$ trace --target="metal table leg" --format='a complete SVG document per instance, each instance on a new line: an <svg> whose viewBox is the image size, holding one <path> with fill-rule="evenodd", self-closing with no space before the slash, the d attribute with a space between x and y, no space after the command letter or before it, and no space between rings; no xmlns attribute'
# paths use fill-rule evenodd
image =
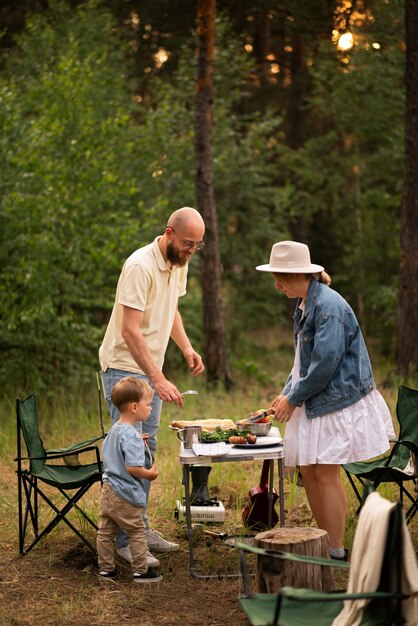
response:
<svg viewBox="0 0 418 626"><path fill-rule="evenodd" d="M283 470L283 459L279 457L278 462L279 486L279 499L280 521L280 525L282 528L285 524L285 518L284 497L284 493Z"/></svg>
<svg viewBox="0 0 418 626"><path fill-rule="evenodd" d="M267 520L269 529L272 528L274 497L274 460L269 460L269 476L268 499L268 513Z"/></svg>
<svg viewBox="0 0 418 626"><path fill-rule="evenodd" d="M185 489L185 512L189 550L189 572L192 577L198 579L205 579L216 578L220 579L229 578L240 578L242 574L201 574L196 571L193 550L193 533L191 507L190 478L191 466L185 463L183 466L183 482ZM278 463L279 500L280 512L280 526L284 526L285 522L284 497L283 472L283 459L279 457ZM273 502L274 480L274 460L270 460L269 475L269 492L268 497L269 501L268 524L270 528L272 524Z"/></svg>
<svg viewBox="0 0 418 626"><path fill-rule="evenodd" d="M187 464L183 464L183 479L185 490L185 511L189 549L189 572L192 577L198 579L205 579L216 578L220 579L229 578L240 578L242 574L200 574L196 572L193 551L193 532L191 511L190 490L190 466Z"/></svg>

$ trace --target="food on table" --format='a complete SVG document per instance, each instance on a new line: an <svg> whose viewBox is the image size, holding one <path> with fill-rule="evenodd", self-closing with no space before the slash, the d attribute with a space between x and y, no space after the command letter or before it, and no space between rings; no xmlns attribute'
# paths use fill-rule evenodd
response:
<svg viewBox="0 0 418 626"><path fill-rule="evenodd" d="M250 417L246 419L238 421L238 427L244 427L244 428L248 427L252 424L260 424L271 423L272 419L273 409L269 408L270 409L260 409L256 411L250 413ZM257 419L258 415L260 417Z"/></svg>
<svg viewBox="0 0 418 626"><path fill-rule="evenodd" d="M254 418L258 415L260 415L260 419L255 420L251 419L252 423L267 423L271 421L271 416L274 410L270 407L269 409L260 409L254 412L250 413L250 418ZM243 420L242 424L245 424L245 420Z"/></svg>
<svg viewBox="0 0 418 626"><path fill-rule="evenodd" d="M228 440L230 444L255 444L257 440L256 436L250 433L246 434L238 435L234 436L230 436Z"/></svg>
<svg viewBox="0 0 418 626"><path fill-rule="evenodd" d="M202 431L201 436L201 443L207 443L228 442L230 436L243 436L247 435L249 431L240 429L238 430L236 426L234 429L223 430L219 428L212 432L206 432Z"/></svg>
<svg viewBox="0 0 418 626"><path fill-rule="evenodd" d="M247 444L248 442L245 436L232 436L230 437L229 438L229 442L232 444Z"/></svg>
<svg viewBox="0 0 418 626"><path fill-rule="evenodd" d="M268 417L267 417L256 420L258 421L248 422L247 420L243 420L239 422L239 425L242 427L248 427L254 424L270 423L271 421L272 420Z"/></svg>
<svg viewBox="0 0 418 626"><path fill-rule="evenodd" d="M206 419L200 419L185 421L187 420L179 420L171 422L171 427L176 428L183 428L187 426L201 426L202 433L207 432L213 432L219 429L225 431L232 430L236 432L237 428L234 422L230 419L221 419L210 418Z"/></svg>

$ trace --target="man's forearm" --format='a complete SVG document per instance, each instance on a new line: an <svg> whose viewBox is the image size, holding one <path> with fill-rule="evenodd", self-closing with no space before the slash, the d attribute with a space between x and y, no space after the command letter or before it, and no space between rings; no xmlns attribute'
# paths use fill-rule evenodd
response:
<svg viewBox="0 0 418 626"><path fill-rule="evenodd" d="M147 344L140 330L138 329L132 330L128 329L124 329L122 334L130 352L135 361L148 377L151 381L155 382L164 377L162 373L155 364Z"/></svg>
<svg viewBox="0 0 418 626"><path fill-rule="evenodd" d="M171 337L176 344L183 353L188 348L192 348L191 343L185 331L181 315L179 311L177 311L174 320L171 333Z"/></svg>
<svg viewBox="0 0 418 626"><path fill-rule="evenodd" d="M122 335L133 358L153 385L159 397L165 402L173 402L179 406L183 406L183 399L180 393L174 384L167 380L155 363L144 337L140 329L143 321L143 312L124 306L122 326Z"/></svg>

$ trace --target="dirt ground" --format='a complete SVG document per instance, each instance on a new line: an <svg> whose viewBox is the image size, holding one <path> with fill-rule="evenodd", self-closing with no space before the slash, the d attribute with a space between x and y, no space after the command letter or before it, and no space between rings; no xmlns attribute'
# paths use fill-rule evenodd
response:
<svg viewBox="0 0 418 626"><path fill-rule="evenodd" d="M18 555L15 537L3 543L0 567L0 626L25 626L29 625L58 626L134 625L143 626L244 626L246 621L237 603L237 597L242 591L242 581L236 578L222 579L217 577L206 580L192 578L189 573L188 548L184 526L169 518L159 530L180 543L181 548L178 552L158 555L164 580L160 583L147 586L132 585L130 567L123 561L117 561L118 577L113 581L105 581L98 577L96 559L73 534L60 524L55 532L24 557ZM222 540L211 538L198 531L194 552L196 559L196 571L200 573L236 573L240 570L237 550L226 545ZM304 504L288 512L288 523L306 525L310 520L309 511ZM250 557L249 567L254 570L254 557ZM5 531L3 518L2 524L5 536L10 535L10 528ZM339 587L343 589L346 580L341 578ZM255 578L251 579L252 588L256 588ZM217 527L211 530L223 530Z"/></svg>
<svg viewBox="0 0 418 626"><path fill-rule="evenodd" d="M164 580L160 583L148 586L132 585L130 568L122 562L118 562L119 575L114 582L104 581L96 575L97 567L94 558L70 538L65 542L47 549L44 543L40 560L40 549L22 558L13 556L1 567L1 595L2 605L1 624L9 626L38 625L52 626L76 624L80 626L131 624L137 626L181 625L186 626L220 626L226 624L237 626L246 623L235 601L241 587L237 580L223 581L218 579L206 581L192 579L188 572L188 555L184 542L179 552L159 556ZM69 550L69 546L81 548L75 552Z"/></svg>
<svg viewBox="0 0 418 626"><path fill-rule="evenodd" d="M159 554L163 582L151 585L134 585L131 581L131 570L128 564L117 560L118 576L114 581L103 580L98 576L96 558L85 548L83 543L61 523L26 556L19 556L17 538L18 525L15 476L14 471L0 465L0 532L2 539L0 546L0 626L122 626L245 626L247 622L237 603L237 597L243 591L242 580L238 578L223 579L216 577L206 580L192 578L189 573L188 546L184 525L176 521L167 509L159 514L157 529L180 544L180 551L173 553ZM194 550L196 571L200 573L222 573L237 574L239 570L238 551L218 539L214 539L202 532L196 532L196 541ZM293 487L285 481L286 526L313 526L312 517L302 487ZM234 493L220 493L220 499L226 504L228 520L234 519L233 526L211 526L212 531L245 532L240 522L241 512L234 500ZM337 589L345 589L347 581L347 573L336 573ZM418 546L417 519L411 526L414 545ZM98 501L98 493L91 493L91 507ZM251 589L257 590L256 577L251 577ZM250 556L250 571L254 572L254 557ZM95 535L92 531L88 536L94 543Z"/></svg>

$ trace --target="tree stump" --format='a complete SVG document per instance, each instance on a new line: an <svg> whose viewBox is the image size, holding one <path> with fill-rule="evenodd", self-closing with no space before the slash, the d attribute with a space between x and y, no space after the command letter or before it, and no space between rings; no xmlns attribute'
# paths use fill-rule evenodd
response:
<svg viewBox="0 0 418 626"><path fill-rule="evenodd" d="M328 567L310 564L299 563L283 559L261 556L257 555L257 574L258 588L261 593L278 593L282 586L290 586L298 588L308 588L326 592L335 590L333 570ZM302 527L286 528L280 527L256 534L256 542L259 547L275 551L280 551L309 556L329 558L329 548L328 535L326 531L310 527L306 528Z"/></svg>

